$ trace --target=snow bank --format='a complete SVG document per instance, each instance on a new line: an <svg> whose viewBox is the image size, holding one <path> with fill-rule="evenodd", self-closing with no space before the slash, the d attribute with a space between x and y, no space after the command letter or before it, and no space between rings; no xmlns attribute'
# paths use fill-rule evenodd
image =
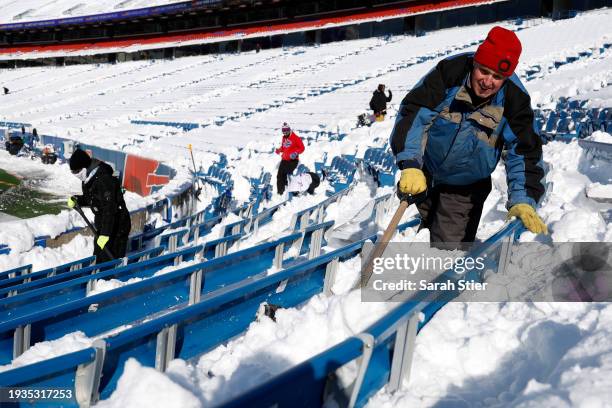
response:
<svg viewBox="0 0 612 408"><path fill-rule="evenodd" d="M94 289L86 295L91 296L111 290L142 281L148 278L139 278L131 278L125 281L117 279L96 279L93 285ZM194 260L192 261L188 261L182 262L175 266L169 266L161 269L153 274L153 276L159 276L165 274L194 265L200 262L199 260Z"/></svg>
<svg viewBox="0 0 612 408"><path fill-rule="evenodd" d="M596 131L591 135L584 139L587 140L596 142L612 144L612 135L608 133L601 131Z"/></svg>
<svg viewBox="0 0 612 408"><path fill-rule="evenodd" d="M93 240L91 236L77 235L69 242L57 248L44 248L36 246L24 252L18 253L15 251L8 255L0 255L0 271L12 269L24 265L32 264L32 270L37 271L49 268L88 257L92 255L93 251ZM26 232L22 235L13 235L14 239L22 238L27 243L33 240L32 235ZM17 229L8 229L9 233L15 234L19 234L21 230ZM5 229L5 224L2 224L2 228Z"/></svg>
<svg viewBox="0 0 612 408"><path fill-rule="evenodd" d="M586 192L588 197L598 199L603 199L612 200L612 184L602 184L597 182L591 184L587 186Z"/></svg>
<svg viewBox="0 0 612 408"><path fill-rule="evenodd" d="M92 345L93 340L84 335L84 333L80 331L67 334L58 340L40 342L34 345L20 356L16 358L8 365L0 366L0 372L27 365L87 348Z"/></svg>
<svg viewBox="0 0 612 408"><path fill-rule="evenodd" d="M612 320L612 305L575 303L516 303L450 303L439 312L418 335L410 381L403 384L402 389L392 396L384 389L369 401L368 406L386 408L405 406L506 406L529 407L553 406L558 407L604 407L612 394L612 343L608 342Z"/></svg>
<svg viewBox="0 0 612 408"><path fill-rule="evenodd" d="M124 364L124 372L117 384L116 390L108 400L99 402L96 406L98 408L122 408L126 407L135 408L165 407L166 408L198 408L202 406L198 398L188 390L182 387L171 380L165 375L152 368L142 366L137 360L131 358Z"/></svg>

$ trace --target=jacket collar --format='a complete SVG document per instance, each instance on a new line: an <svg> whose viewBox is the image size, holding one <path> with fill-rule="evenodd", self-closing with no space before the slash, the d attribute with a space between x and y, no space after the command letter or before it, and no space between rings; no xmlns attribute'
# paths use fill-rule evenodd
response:
<svg viewBox="0 0 612 408"><path fill-rule="evenodd" d="M84 182L85 184L89 183L94 176L98 171L101 161L100 161L96 159L92 159L92 164L88 167L87 172L87 177L85 181Z"/></svg>
<svg viewBox="0 0 612 408"><path fill-rule="evenodd" d="M469 79L471 74L468 73L463 85L460 87L455 96L455 100L469 104L475 111L470 116L484 126L494 130L501 121L504 111L503 103L499 100L503 97L504 84L501 89L488 100L477 106L474 105L470 94L467 89Z"/></svg>

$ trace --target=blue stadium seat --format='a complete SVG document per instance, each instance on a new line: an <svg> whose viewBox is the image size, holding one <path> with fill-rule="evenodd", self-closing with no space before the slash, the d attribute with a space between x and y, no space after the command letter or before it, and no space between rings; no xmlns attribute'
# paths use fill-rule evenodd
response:
<svg viewBox="0 0 612 408"><path fill-rule="evenodd" d="M557 115L553 110L549 114L544 130L549 133L554 131L558 116Z"/></svg>

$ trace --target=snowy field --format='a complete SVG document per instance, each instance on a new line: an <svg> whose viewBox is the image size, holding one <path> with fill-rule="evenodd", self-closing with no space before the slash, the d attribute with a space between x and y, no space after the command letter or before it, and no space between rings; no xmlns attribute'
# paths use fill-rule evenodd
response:
<svg viewBox="0 0 612 408"><path fill-rule="evenodd" d="M2 84L12 90L1 98L0 119L32 123L43 134L53 134L162 160L185 176L189 165L186 146L193 143L196 161L206 169L222 152L227 155L238 198L248 199L248 177L258 177L262 169L275 174L278 158L272 151L280 143L280 127L285 120L298 132L315 130L348 133L342 141L322 139L308 143L301 162L311 167L326 152L329 158L342 153L362 155L368 147L384 146L391 131L395 109L407 91L441 58L434 55L473 51L492 25L441 30L420 38L400 36L228 55L190 57L167 61L143 61L109 65L33 68L2 71ZM411 380L392 396L383 389L369 402L371 407L458 407L481 406L559 407L606 407L612 399L612 305L604 303L450 303L418 335ZM199 407L222 402L357 333L396 305L360 303L360 292L348 290L358 278L359 258L342 263L332 297L318 295L298 308L278 311L276 323L266 318L253 322L246 333L192 361L174 360L164 375L130 360L113 396L97 405L103 407ZM589 100L591 107L612 107L612 51L598 52L601 44L612 41L612 9L585 13L571 20L529 22L517 33L524 47L518 70L535 106L553 108L559 96ZM589 199L586 192L595 189L610 194L610 163L593 158L576 143L551 142L544 147L547 191L539 211L550 231L549 237L523 233L523 241L612 241L612 225L601 216L611 205ZM91 239L76 240L57 250L30 249L34 235L53 235L71 227L77 220L65 211L58 217L0 224L0 241L16 248L10 256L0 255L0 271L24 263L34 263L34 270L90 255ZM78 184L65 165L37 166L0 152L0 168L14 172L45 171L49 173L47 189L66 194L78 192ZM504 226L506 187L503 165L493 173L493 190L485 205L477 238L485 239ZM0 371L88 346L92 340L76 332L56 341L38 344ZM379 82L395 93L388 120L368 128L353 129L356 116L365 111L371 94ZM382 189L373 193L361 182L346 199L330 209L328 217L342 223L372 196L390 192ZM293 200L250 244L285 231L289 215L324 199L322 187L316 196ZM186 133L168 127L130 124L131 119L196 123L206 126ZM410 229L394 238L398 241L429 241L428 232ZM554 62L587 50L597 50L590 56L554 69ZM546 68L543 75L528 81L525 72L535 64ZM130 196L128 206L139 207L148 200ZM609 142L612 136L599 131L592 138ZM413 217L417 211L411 208L405 218Z"/></svg>

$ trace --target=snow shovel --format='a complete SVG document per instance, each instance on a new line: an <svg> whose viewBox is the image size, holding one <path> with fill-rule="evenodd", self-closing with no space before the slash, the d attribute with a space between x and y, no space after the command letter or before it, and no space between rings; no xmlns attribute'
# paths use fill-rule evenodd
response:
<svg viewBox="0 0 612 408"><path fill-rule="evenodd" d="M375 196L378 186L371 176L366 175L363 166L363 162L357 167L360 180L365 182L370 191L370 199L367 204L360 209L352 218L336 226L325 234L325 239L330 247L341 247L360 240L377 233L379 228L376 222L374 211L376 204L376 198Z"/></svg>
<svg viewBox="0 0 612 408"><path fill-rule="evenodd" d="M393 236L405 211L410 205L419 201L425 197L428 191L425 191L416 195L404 194L400 194L400 204L383 234L381 238L377 240L375 246L369 255L367 261L362 268L361 273L361 280L353 289L359 288L359 284L363 288L367 286L373 272L373 265L374 259L382 256L389 242Z"/></svg>
<svg viewBox="0 0 612 408"><path fill-rule="evenodd" d="M199 178L197 175L196 165L195 162L192 150L192 145L188 143L188 149L189 149L193 165L194 177L196 178L196 182L197 188L196 186L195 196L198 202L199 201L200 201L199 197L201 193L202 189L199 182Z"/></svg>
<svg viewBox="0 0 612 408"><path fill-rule="evenodd" d="M340 247L359 240L377 233L378 227L374 219L373 214L375 204L375 200L371 199L364 207L360 209L354 217L328 232L326 239L330 246L336 247Z"/></svg>
<svg viewBox="0 0 612 408"><path fill-rule="evenodd" d="M94 245L96 245L95 241L99 235L96 229L85 215L82 209L79 205L78 203L75 203L74 209L79 213L84 220L91 231L94 235ZM103 250L107 256L111 259L115 259L115 258L108 248L105 246Z"/></svg>

